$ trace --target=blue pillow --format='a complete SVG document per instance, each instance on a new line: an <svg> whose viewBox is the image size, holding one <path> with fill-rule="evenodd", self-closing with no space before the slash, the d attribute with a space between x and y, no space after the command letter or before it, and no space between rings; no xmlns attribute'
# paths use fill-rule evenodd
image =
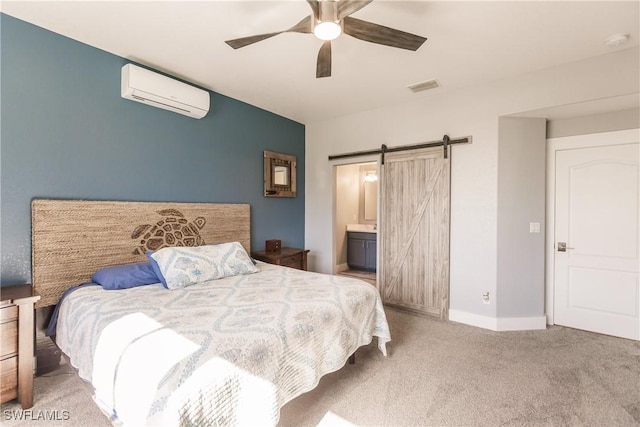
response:
<svg viewBox="0 0 640 427"><path fill-rule="evenodd" d="M154 252L152 251L148 251L145 253L148 259L150 265L154 273L158 279L160 283L162 283L164 287L168 289L168 286L166 281L163 275L162 274L159 266L155 259L151 256Z"/></svg>
<svg viewBox="0 0 640 427"><path fill-rule="evenodd" d="M142 263L122 265L118 265L104 268L96 271L92 277L92 281L101 285L104 289L109 290L126 289L156 283L161 283L150 263Z"/></svg>

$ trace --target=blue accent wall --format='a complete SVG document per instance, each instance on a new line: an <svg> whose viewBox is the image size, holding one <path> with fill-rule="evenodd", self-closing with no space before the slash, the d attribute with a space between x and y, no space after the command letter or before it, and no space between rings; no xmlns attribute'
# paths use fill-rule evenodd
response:
<svg viewBox="0 0 640 427"><path fill-rule="evenodd" d="M3 286L29 282L31 275L31 249L30 202L35 198L245 203L251 204L252 249L263 249L265 239L281 239L284 246L304 247L305 130L304 125L217 93L211 93L211 110L205 118L198 120L120 98L121 67L130 61L32 25L1 13L0 18L1 49L0 68L1 114L0 150L1 162L1 282ZM296 198L264 198L263 193L263 150L297 155L298 194Z"/></svg>

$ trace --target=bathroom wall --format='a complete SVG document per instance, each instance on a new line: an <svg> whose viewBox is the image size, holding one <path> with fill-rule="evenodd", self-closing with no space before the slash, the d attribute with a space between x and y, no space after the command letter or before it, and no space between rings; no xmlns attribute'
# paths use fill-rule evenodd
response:
<svg viewBox="0 0 640 427"><path fill-rule="evenodd" d="M334 272L341 271L347 268L347 253L346 224L358 223L360 193L358 184L360 180L360 168L358 164L335 166L335 182L336 188L334 234L335 232L335 242L336 264Z"/></svg>

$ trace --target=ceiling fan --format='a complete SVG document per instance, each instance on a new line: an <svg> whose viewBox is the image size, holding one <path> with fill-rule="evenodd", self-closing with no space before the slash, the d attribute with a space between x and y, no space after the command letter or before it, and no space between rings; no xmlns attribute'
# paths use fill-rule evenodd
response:
<svg viewBox="0 0 640 427"><path fill-rule="evenodd" d="M312 33L324 42L319 50L316 69L316 78L331 77L331 40L335 39L343 32L355 38L373 43L415 51L428 39L423 37L370 22L354 18L350 16L374 0L306 0L310 6L313 13L286 30L241 38L225 41L235 50L286 32L307 33Z"/></svg>

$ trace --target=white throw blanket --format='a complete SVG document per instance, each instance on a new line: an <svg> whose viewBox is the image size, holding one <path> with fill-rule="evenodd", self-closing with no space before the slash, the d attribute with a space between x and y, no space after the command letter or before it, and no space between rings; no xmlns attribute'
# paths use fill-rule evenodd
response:
<svg viewBox="0 0 640 427"><path fill-rule="evenodd" d="M356 279L319 274L259 263L260 272L201 283L179 290L167 290L159 284L118 291L106 291L97 286L78 289L62 302L58 319L57 344L69 357L81 377L93 384L97 403L118 422L128 425L275 425L278 421L280 408L290 400L314 388L322 376L341 368L358 347L369 344L376 335L381 352L386 355L386 344L391 338L379 293L372 285Z"/></svg>

